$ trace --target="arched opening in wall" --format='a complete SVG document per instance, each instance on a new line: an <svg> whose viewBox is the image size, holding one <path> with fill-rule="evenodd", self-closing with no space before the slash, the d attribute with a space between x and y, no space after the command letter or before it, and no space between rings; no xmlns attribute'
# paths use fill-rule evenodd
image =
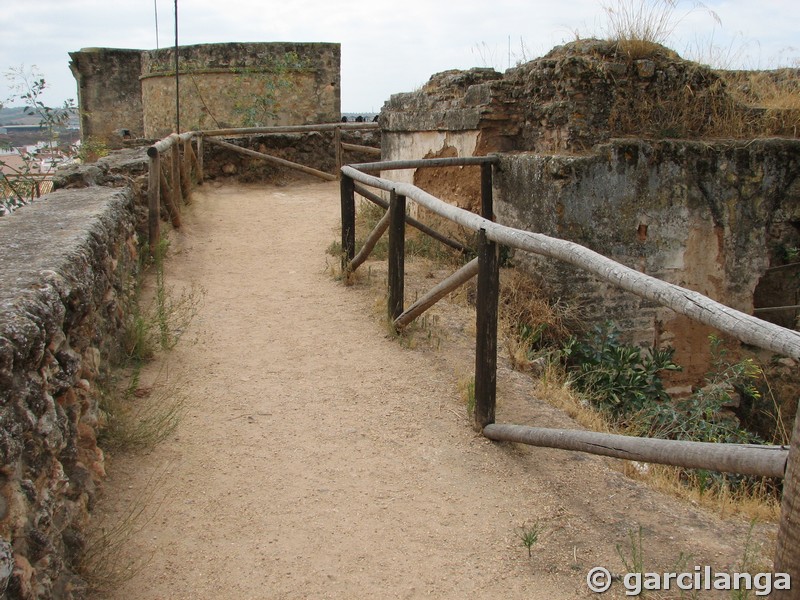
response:
<svg viewBox="0 0 800 600"><path fill-rule="evenodd" d="M770 250L770 265L755 287L753 303L755 316L778 325L792 329L800 328L800 221L791 221L783 224L778 234L773 236L774 241Z"/></svg>

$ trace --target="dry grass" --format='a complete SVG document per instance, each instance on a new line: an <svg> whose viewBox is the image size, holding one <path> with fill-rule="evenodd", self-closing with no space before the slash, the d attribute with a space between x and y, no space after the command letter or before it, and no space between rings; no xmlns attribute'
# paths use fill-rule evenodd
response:
<svg viewBox="0 0 800 600"><path fill-rule="evenodd" d="M743 515L759 522L776 522L780 515L780 503L772 490L768 480L762 480L750 487L739 486L727 480L709 485L705 477L695 472L664 465L649 465L626 460L623 465L623 472L631 478L647 482L650 486L687 501L716 512L721 516Z"/></svg>
<svg viewBox="0 0 800 600"><path fill-rule="evenodd" d="M137 452L149 450L174 432L185 412L186 399L176 382L170 381L166 373L159 373L153 382L147 385L140 385L138 368L136 369L125 386L117 382L106 385L101 398L100 407L104 414L105 425L100 433L100 445L105 448L122 452Z"/></svg>
<svg viewBox="0 0 800 600"><path fill-rule="evenodd" d="M148 566L151 557L140 554L132 559L125 551L131 540L142 528L154 518L165 498L163 489L168 472L164 470L151 476L147 484L139 494L133 498L122 512L122 516L97 520L93 522L86 539L86 545L77 567L80 574L93 592L101 593L113 591ZM162 489L159 499L155 494Z"/></svg>
<svg viewBox="0 0 800 600"><path fill-rule="evenodd" d="M706 9L718 24L720 18L712 11L697 1L688 12L681 14L677 13L679 0L616 0L612 2L600 2L606 18L604 33L607 38L617 43L618 51L630 60L636 60L649 57L661 50L678 25L689 13L698 8Z"/></svg>
<svg viewBox="0 0 800 600"><path fill-rule="evenodd" d="M517 269L506 269L501 272L499 315L500 337L515 370L529 371L542 361L537 352L543 349L560 347L568 337L581 328L583 324L580 307L568 305L560 301L550 302L541 289L529 275Z"/></svg>

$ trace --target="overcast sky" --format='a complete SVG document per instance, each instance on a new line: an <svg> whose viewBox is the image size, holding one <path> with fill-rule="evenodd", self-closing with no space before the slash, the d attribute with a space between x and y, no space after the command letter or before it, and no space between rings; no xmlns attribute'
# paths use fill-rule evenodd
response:
<svg viewBox="0 0 800 600"><path fill-rule="evenodd" d="M285 41L342 43L342 110L348 112L378 112L392 93L411 91L426 82L433 73L449 69L490 66L503 70L523 59L539 58L554 46L581 37L602 35L606 23L602 5L631 0L368 0L285 0L278 2L254 0L178 0L179 40L181 44ZM149 49L174 45L174 0L0 0L4 26L0 42L0 70L5 73L11 68L36 66L50 86L44 100L52 106L77 95L76 84L68 67L68 52L90 47ZM674 15L680 19L668 45L684 57L703 58L714 54L730 67L763 68L800 65L800 2L796 0L708 0L701 9L691 2L680 3ZM0 80L0 101L11 94L6 79ZM722 23L718 24L708 11L713 11Z"/></svg>

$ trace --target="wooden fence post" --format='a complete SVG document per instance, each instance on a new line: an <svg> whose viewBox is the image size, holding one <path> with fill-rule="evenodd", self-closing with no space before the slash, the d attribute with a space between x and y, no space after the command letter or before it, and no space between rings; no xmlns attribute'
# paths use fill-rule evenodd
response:
<svg viewBox="0 0 800 600"><path fill-rule="evenodd" d="M479 234L478 261L479 265L476 306L476 359L474 392L475 396L474 423L477 430L481 430L487 425L495 422L497 345L497 330L499 286L499 260L498 245L487 238L485 229L480 229Z"/></svg>
<svg viewBox="0 0 800 600"><path fill-rule="evenodd" d="M155 255L160 238L160 183L161 175L160 158L157 150L151 156L148 150L149 159L148 200L149 213L148 224L149 248L151 255Z"/></svg>
<svg viewBox="0 0 800 600"><path fill-rule="evenodd" d="M170 149L171 155L171 175L172 203L172 207L177 213L179 220L180 218L180 205L182 200L181 187L181 182L180 151L177 141L173 141Z"/></svg>
<svg viewBox="0 0 800 600"><path fill-rule="evenodd" d="M354 183L353 179L343 174L340 181L341 217L342 225L341 242L342 250L341 265L343 274L355 255L355 200Z"/></svg>
<svg viewBox="0 0 800 600"><path fill-rule="evenodd" d="M770 597L782 600L796 599L800 587L800 417L796 417L791 443L786 473L784 478L780 520L777 538L774 568L776 573L786 573L790 575L794 590L774 590Z"/></svg>
<svg viewBox="0 0 800 600"><path fill-rule="evenodd" d="M481 216L489 220L494 221L492 180L493 172L492 174L493 165L490 163L483 163L481 166Z"/></svg>
<svg viewBox="0 0 800 600"><path fill-rule="evenodd" d="M334 148L336 169L337 177L342 178L341 169L343 162L343 154L341 142L341 128L337 126L334 130Z"/></svg>
<svg viewBox="0 0 800 600"><path fill-rule="evenodd" d="M182 190L185 204L191 204L192 180L191 145L191 139L189 138L183 141L183 159L181 165L181 174Z"/></svg>
<svg viewBox="0 0 800 600"><path fill-rule="evenodd" d="M197 147L197 152L196 156L197 162L197 173L198 185L203 185L204 177L204 163L203 158L204 144L202 135L198 135L196 139Z"/></svg>
<svg viewBox="0 0 800 600"><path fill-rule="evenodd" d="M391 191L389 208L390 216L388 254L388 282L389 286L388 317L392 322L401 315L404 309L404 277L406 197Z"/></svg>

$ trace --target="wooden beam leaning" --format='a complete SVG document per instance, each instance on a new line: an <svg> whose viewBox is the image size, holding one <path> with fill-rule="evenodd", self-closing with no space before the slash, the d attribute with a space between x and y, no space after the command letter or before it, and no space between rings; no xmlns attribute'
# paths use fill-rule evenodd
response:
<svg viewBox="0 0 800 600"><path fill-rule="evenodd" d="M364 263L381 237L388 228L390 223L390 212L387 210L366 239L362 247L354 258L348 263L347 270L353 273L360 265Z"/></svg>
<svg viewBox="0 0 800 600"><path fill-rule="evenodd" d="M342 228L341 235L341 268L343 273L347 272L349 263L353 260L355 252L355 200L353 179L343 174L340 183L340 195Z"/></svg>
<svg viewBox="0 0 800 600"><path fill-rule="evenodd" d="M216 145L241 154L260 159L275 165L291 168L328 181L335 181L338 177L334 175L309 167L290 161L237 146L236 145L209 137L207 141L212 144Z"/></svg>
<svg viewBox="0 0 800 600"><path fill-rule="evenodd" d="M404 307L404 277L406 197L392 192L389 206L390 222L389 226L388 275L389 294L387 307L389 320L393 321L402 314Z"/></svg>
<svg viewBox="0 0 800 600"><path fill-rule="evenodd" d="M765 446L682 441L637 437L577 430L538 428L506 424L489 424L482 431L486 437L495 441L508 441L536 446L576 451L637 461L750 475L783 478L790 450L781 446Z"/></svg>
<svg viewBox="0 0 800 600"><path fill-rule="evenodd" d="M341 142L341 147L346 150L356 152L360 152L373 155L380 156L382 152L380 148L376 148L371 146L358 145Z"/></svg>
<svg viewBox="0 0 800 600"><path fill-rule="evenodd" d="M149 156L148 199L148 228L149 248L151 255L155 255L160 238L160 187L161 171L159 154L157 151L154 156Z"/></svg>
<svg viewBox="0 0 800 600"><path fill-rule="evenodd" d="M398 317L394 321L394 326L397 331L401 330L443 298L478 274L479 266L478 258L475 258L445 279L414 303Z"/></svg>
<svg viewBox="0 0 800 600"><path fill-rule="evenodd" d="M479 266L476 305L476 353L474 394L475 398L474 423L478 432L495 420L497 361L497 329L499 294L499 248L496 243L488 239L485 229L480 229L479 234L478 262Z"/></svg>
<svg viewBox="0 0 800 600"><path fill-rule="evenodd" d="M435 230L412 217L407 215L406 220L407 224L432 237L438 241L464 254L471 252L471 249L458 242L447 237ZM389 202L368 190L363 186L359 184L355 184L355 191L360 195L387 210L389 206Z"/></svg>

